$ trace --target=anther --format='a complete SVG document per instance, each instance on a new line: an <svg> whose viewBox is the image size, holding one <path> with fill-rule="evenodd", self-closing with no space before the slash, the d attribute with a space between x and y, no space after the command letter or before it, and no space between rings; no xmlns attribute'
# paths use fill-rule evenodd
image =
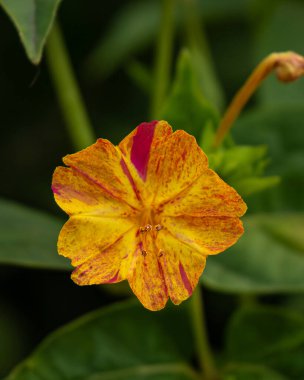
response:
<svg viewBox="0 0 304 380"><path fill-rule="evenodd" d="M147 251L143 250L141 252L144 257L147 255Z"/></svg>
<svg viewBox="0 0 304 380"><path fill-rule="evenodd" d="M156 231L160 231L163 227L159 224L156 224L158 225L154 225L156 226L154 227Z"/></svg>
<svg viewBox="0 0 304 380"><path fill-rule="evenodd" d="M162 257L164 253L161 249L158 254L158 257Z"/></svg>
<svg viewBox="0 0 304 380"><path fill-rule="evenodd" d="M148 232L152 230L152 225L148 224L145 226L146 231Z"/></svg>
<svg viewBox="0 0 304 380"><path fill-rule="evenodd" d="M142 227L140 227L140 231L141 233L148 232L152 230L152 225L148 224L146 226Z"/></svg>

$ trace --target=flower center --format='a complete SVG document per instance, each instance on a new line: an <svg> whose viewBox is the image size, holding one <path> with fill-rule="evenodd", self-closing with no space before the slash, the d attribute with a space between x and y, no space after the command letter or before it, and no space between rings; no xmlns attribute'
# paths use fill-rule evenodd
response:
<svg viewBox="0 0 304 380"><path fill-rule="evenodd" d="M162 225L156 222L157 216L152 209L145 209L142 213L140 217L139 237L140 241L140 246L141 252L144 257L149 253L148 247L151 247L151 240L149 243L148 240L152 238L152 245L156 246L155 245L155 240L159 232L163 229ZM161 257L164 253L160 250L158 250L158 256Z"/></svg>

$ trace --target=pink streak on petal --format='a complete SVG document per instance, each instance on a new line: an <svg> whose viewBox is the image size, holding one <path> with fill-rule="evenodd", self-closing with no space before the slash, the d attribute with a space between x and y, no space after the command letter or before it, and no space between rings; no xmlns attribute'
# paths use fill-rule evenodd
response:
<svg viewBox="0 0 304 380"><path fill-rule="evenodd" d="M51 188L54 194L59 195L60 195L60 187L58 186L52 185Z"/></svg>
<svg viewBox="0 0 304 380"><path fill-rule="evenodd" d="M131 185L138 200L140 200L139 192L128 168L124 160L122 158L120 161L120 164L124 173L127 177Z"/></svg>
<svg viewBox="0 0 304 380"><path fill-rule="evenodd" d="M162 266L160 262L158 260L158 268L160 273L163 280L164 289L164 293L165 293L167 297L168 295L168 290L167 285L165 281L165 278Z"/></svg>
<svg viewBox="0 0 304 380"><path fill-rule="evenodd" d="M105 283L113 283L117 281L119 274L119 269L114 276Z"/></svg>
<svg viewBox="0 0 304 380"><path fill-rule="evenodd" d="M137 131L133 138L133 143L131 151L131 161L134 165L141 178L145 181L146 180L147 170L148 163L151 145L153 140L154 132L156 125L159 121L154 121L150 122L146 122L142 123L137 127Z"/></svg>
<svg viewBox="0 0 304 380"><path fill-rule="evenodd" d="M71 169L73 169L75 172L80 174L85 178L99 187L108 194L114 198L117 199L118 197L114 195L111 191L98 181L95 179L91 177L86 173L82 170L74 166L70 165L69 165Z"/></svg>
<svg viewBox="0 0 304 380"><path fill-rule="evenodd" d="M94 205L98 204L98 200L92 197L88 194L80 191L78 191L68 186L64 186L60 185L56 184L58 185L52 185L52 190L54 194L59 196L63 199L69 200L74 199L76 199L80 201L89 205Z"/></svg>
<svg viewBox="0 0 304 380"><path fill-rule="evenodd" d="M182 264L180 262L179 264L179 268L180 274L186 290L187 290L188 294L191 295L193 291L191 284L188 278L184 268Z"/></svg>

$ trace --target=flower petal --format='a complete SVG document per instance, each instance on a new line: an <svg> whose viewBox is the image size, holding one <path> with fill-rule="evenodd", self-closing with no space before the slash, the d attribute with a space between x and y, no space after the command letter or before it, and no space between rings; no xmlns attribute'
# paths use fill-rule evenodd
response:
<svg viewBox="0 0 304 380"><path fill-rule="evenodd" d="M247 207L239 194L231 187L224 182L215 172L210 169L204 171L202 175L197 179L193 185L166 204L163 211L165 215L176 216L180 215L203 216L241 216L246 212Z"/></svg>
<svg viewBox="0 0 304 380"><path fill-rule="evenodd" d="M145 183L146 192L144 195L144 199L157 205L170 199L193 183L207 167L207 158L196 142L195 138L183 131L177 131L173 133L171 128L167 122L163 121L156 123L143 123L136 128L134 132L121 142L119 146L126 159L135 167L139 175ZM144 154L141 147L145 147Z"/></svg>
<svg viewBox="0 0 304 380"><path fill-rule="evenodd" d="M173 236L177 239L203 255L217 254L223 251L235 243L243 233L243 229L242 222L236 217L199 217L184 216L180 217L164 217L162 220L162 224L168 231Z"/></svg>
<svg viewBox="0 0 304 380"><path fill-rule="evenodd" d="M179 304L190 296L195 288L204 269L206 262L206 257L200 254L194 249L180 241L168 232L164 230L159 233L157 240L157 244L161 249L162 253L160 259L169 295L174 304Z"/></svg>
<svg viewBox="0 0 304 380"><path fill-rule="evenodd" d="M119 145L119 148L123 154L132 164L136 170L141 179L145 181L146 179L148 163L150 156L151 148L161 140L172 134L172 129L169 124L165 122L152 121L142 123L135 128L127 137L123 139Z"/></svg>
<svg viewBox="0 0 304 380"><path fill-rule="evenodd" d="M71 215L83 213L107 216L113 215L118 216L126 216L131 214L135 211L125 203L117 199L112 197L95 183L90 180L71 168L57 167L53 176L52 187L57 204L67 213Z"/></svg>
<svg viewBox="0 0 304 380"><path fill-rule="evenodd" d="M143 247L141 242L137 246L131 271L129 272L128 279L131 289L145 307L150 310L154 311L162 309L165 305L168 299L168 293L161 266L158 259L158 254L153 241L149 235L146 241L145 247L146 252L142 254Z"/></svg>
<svg viewBox="0 0 304 380"><path fill-rule="evenodd" d="M154 204L158 205L171 199L194 182L207 167L207 158L196 142L195 138L183 131L176 131L170 136L162 141L151 150L147 176L147 184L154 194Z"/></svg>
<svg viewBox="0 0 304 380"><path fill-rule="evenodd" d="M135 208L140 208L140 203L138 199L138 195L135 190L129 174L125 169L120 151L107 140L102 139L98 139L96 143L77 153L65 156L63 160L66 165L72 168L85 178L94 183L110 196L116 199L121 200Z"/></svg>
<svg viewBox="0 0 304 380"><path fill-rule="evenodd" d="M73 281L79 285L86 285L110 283L114 283L119 282L125 279L132 263L134 253L136 246L136 230L134 229L129 231L113 243L113 244L102 250L98 254L91 257L86 261L75 269L71 276Z"/></svg>
<svg viewBox="0 0 304 380"><path fill-rule="evenodd" d="M112 246L117 241L123 237L126 233L134 227L132 220L117 217L113 218L107 217L101 217L82 215L77 216L72 216L69 220L63 227L60 233L58 241L58 253L72 260L72 265L75 266L82 264L90 258L97 255L108 247Z"/></svg>

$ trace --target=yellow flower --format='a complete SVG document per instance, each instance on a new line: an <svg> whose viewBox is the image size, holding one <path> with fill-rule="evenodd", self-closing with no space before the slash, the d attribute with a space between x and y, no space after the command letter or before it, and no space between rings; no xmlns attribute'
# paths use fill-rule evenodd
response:
<svg viewBox="0 0 304 380"><path fill-rule="evenodd" d="M116 147L107 140L99 139L96 143L77 153L66 156L63 160L68 167L58 167L54 173L52 187L57 204L71 217L62 229L58 241L58 250L60 254L71 259L76 268L72 274L73 281L79 285L87 285L118 282L127 279L133 291L145 307L151 310L163 309L169 297L176 305L189 297L196 286L205 266L207 255L220 253L236 242L243 232L242 222L238 219L246 212L246 205L236 191L221 180L217 174L208 168L207 158L196 142L195 138L180 130L173 133L171 128L166 121L154 121L149 123L142 123Z"/></svg>

